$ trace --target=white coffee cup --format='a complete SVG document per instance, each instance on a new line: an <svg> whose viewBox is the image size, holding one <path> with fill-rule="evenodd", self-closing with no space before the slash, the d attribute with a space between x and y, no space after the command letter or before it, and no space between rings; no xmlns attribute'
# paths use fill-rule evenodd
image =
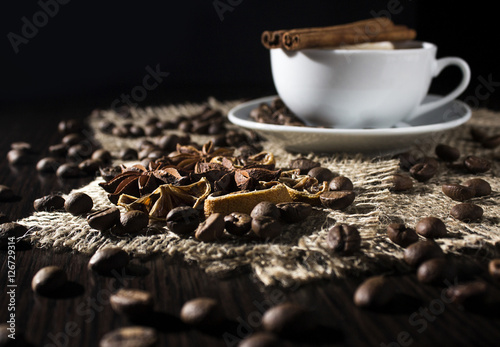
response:
<svg viewBox="0 0 500 347"><path fill-rule="evenodd" d="M465 90L470 80L470 68L463 59L455 57L436 58L437 47L433 43L412 41L411 45L391 50L359 49L310 49L288 52L279 48L270 50L273 79L278 94L291 111L310 125L318 125L339 128L385 128L390 127L401 121L407 121L450 102ZM461 82L453 91L435 101L421 104L427 94L432 80L446 67L451 65L457 66L462 72Z"/></svg>

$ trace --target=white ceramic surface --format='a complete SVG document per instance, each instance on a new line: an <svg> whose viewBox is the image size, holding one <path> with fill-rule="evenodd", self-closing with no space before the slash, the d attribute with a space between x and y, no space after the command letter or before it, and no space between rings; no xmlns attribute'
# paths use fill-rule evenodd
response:
<svg viewBox="0 0 500 347"><path fill-rule="evenodd" d="M243 103L231 109L228 115L232 123L255 131L265 138L276 142L288 150L295 152L307 153L312 152L337 153L361 153L373 155L378 155L402 152L406 150L417 141L426 141L434 134L460 126L469 120L471 116L471 109L464 103L458 100L454 100L438 108L423 114L413 120L406 123L402 122L391 128L363 129L347 129L289 126L260 123L250 120L250 111L263 103L270 103L276 96L270 96ZM442 100L442 96L428 95L424 98L424 103Z"/></svg>
<svg viewBox="0 0 500 347"><path fill-rule="evenodd" d="M368 127L387 128L403 120L408 120L450 102L465 90L470 80L470 69L465 61L456 57L436 59L437 48L434 44L423 42L420 48L385 50L309 49L293 52L287 52L281 49L270 49L273 79L277 92L291 110L310 125L322 125L339 128L364 128ZM462 80L454 90L433 104L420 105L428 92L432 79L440 73L442 69L451 65L457 65L462 73Z"/></svg>

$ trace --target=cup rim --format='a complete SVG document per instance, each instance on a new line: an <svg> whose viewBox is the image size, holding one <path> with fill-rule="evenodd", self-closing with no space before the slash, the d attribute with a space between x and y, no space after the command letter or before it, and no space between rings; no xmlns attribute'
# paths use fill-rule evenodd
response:
<svg viewBox="0 0 500 347"><path fill-rule="evenodd" d="M356 54L380 54L391 55L408 54L409 52L422 51L426 51L436 49L438 47L434 44L429 42L416 40L410 40L406 42L411 42L420 43L423 47L414 47L407 49L389 49L385 50L375 49L353 49L331 48L326 49L322 48L311 48L295 51L288 52L280 48L275 48L270 50L271 52L281 50L285 53L301 53L305 54L309 53L320 54L345 54L349 55Z"/></svg>

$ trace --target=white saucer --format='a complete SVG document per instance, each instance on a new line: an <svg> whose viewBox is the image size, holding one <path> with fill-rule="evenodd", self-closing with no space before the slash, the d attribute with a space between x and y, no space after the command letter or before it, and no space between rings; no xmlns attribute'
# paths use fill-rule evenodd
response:
<svg viewBox="0 0 500 347"><path fill-rule="evenodd" d="M455 128L467 122L471 116L471 110L463 101L455 100L437 109L422 115L407 123L400 123L391 128L365 129L347 129L304 127L289 126L259 123L251 120L249 115L251 110L257 107L262 103L269 103L277 96L268 96L240 104L229 111L228 117L231 122L242 127L253 130L268 140L276 142L281 145L289 151L302 153L317 152L336 153L334 152L376 154L382 154L402 152L406 150L414 143L435 133ZM428 94L423 103L441 98L441 96Z"/></svg>

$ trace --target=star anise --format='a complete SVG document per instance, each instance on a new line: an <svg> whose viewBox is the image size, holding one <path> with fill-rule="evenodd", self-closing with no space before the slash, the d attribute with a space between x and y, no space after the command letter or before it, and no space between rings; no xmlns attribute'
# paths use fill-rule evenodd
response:
<svg viewBox="0 0 500 347"><path fill-rule="evenodd" d="M174 184L189 174L171 165L163 166L153 163L147 168L139 164L128 167L122 166L122 172L107 182L103 182L99 184L103 189L109 193L108 198L112 203L117 204L120 195L126 194L139 197L150 193L163 184Z"/></svg>
<svg viewBox="0 0 500 347"><path fill-rule="evenodd" d="M206 163L210 162L214 158L220 156L232 156L233 152L233 149L226 148L222 147L216 149L211 140L203 145L201 149L197 149L197 148L191 145L184 145L177 144L177 149L173 152L168 155L168 157L174 165L183 169L188 170L194 170L197 163Z"/></svg>

